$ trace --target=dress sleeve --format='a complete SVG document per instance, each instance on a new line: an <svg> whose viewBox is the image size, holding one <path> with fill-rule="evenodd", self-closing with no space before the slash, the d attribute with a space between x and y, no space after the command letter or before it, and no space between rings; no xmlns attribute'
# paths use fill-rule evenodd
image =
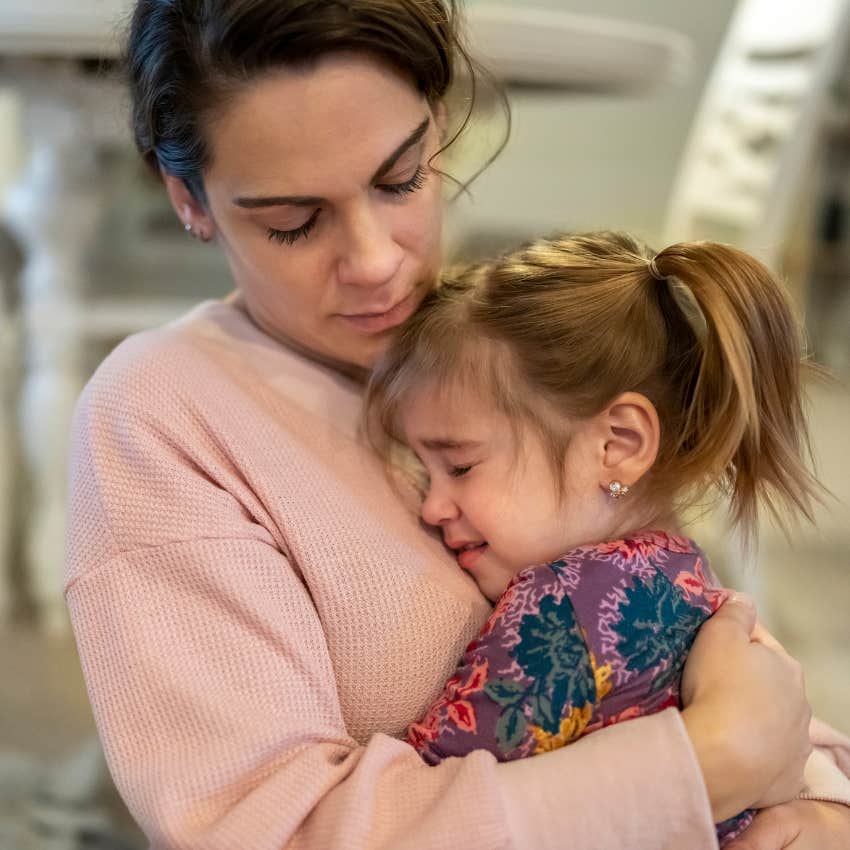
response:
<svg viewBox="0 0 850 850"><path fill-rule="evenodd" d="M552 571L546 565L522 571L508 588L479 634L468 646L455 673L423 719L409 728L408 741L430 765L452 756L464 756L476 750L486 750L503 762L558 749L585 734L608 687L604 671L598 670L568 596L553 593Z"/></svg>
<svg viewBox="0 0 850 850"><path fill-rule="evenodd" d="M637 850L714 847L714 832L698 766L678 714L636 721L629 730L603 731L571 747L523 762L501 764L485 750L429 768L409 744L381 733L358 743L346 728L322 622L308 590L281 543L246 508L211 478L189 444L180 447L163 423L140 430L139 417L103 398L95 420L91 397L78 413L75 428L66 596L96 722L115 784L155 850L328 850L451 850L461 840L466 850L556 849L568 841L575 850L628 846ZM188 525L196 531L191 539L175 539L175 529Z"/></svg>

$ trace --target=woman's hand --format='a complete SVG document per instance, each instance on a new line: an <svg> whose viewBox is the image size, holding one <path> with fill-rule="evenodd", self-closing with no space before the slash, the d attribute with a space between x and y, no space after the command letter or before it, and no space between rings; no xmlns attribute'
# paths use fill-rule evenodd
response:
<svg viewBox="0 0 850 850"><path fill-rule="evenodd" d="M845 850L850 846L850 807L841 804L807 800L796 800L760 811L751 825L738 839L726 846L725 850Z"/></svg>
<svg viewBox="0 0 850 850"><path fill-rule="evenodd" d="M700 629L685 667L682 686L683 718L702 770L715 822L719 822L749 807L763 808L793 799L802 790L804 765L811 751L808 729L811 713L805 694L801 667L765 631L756 628L756 610L750 599L735 593Z"/></svg>

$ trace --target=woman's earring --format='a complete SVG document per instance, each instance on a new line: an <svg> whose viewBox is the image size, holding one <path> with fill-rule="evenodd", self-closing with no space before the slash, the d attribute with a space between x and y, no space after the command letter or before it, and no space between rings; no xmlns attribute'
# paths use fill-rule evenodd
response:
<svg viewBox="0 0 850 850"><path fill-rule="evenodd" d="M612 481L609 485L608 491L610 496L615 500L626 496L629 492L629 487L618 481Z"/></svg>

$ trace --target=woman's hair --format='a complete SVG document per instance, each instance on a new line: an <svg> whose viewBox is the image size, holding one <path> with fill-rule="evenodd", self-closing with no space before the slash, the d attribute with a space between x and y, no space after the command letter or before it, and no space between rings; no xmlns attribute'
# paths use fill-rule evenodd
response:
<svg viewBox="0 0 850 850"><path fill-rule="evenodd" d="M658 459L639 487L646 494L670 494L678 508L698 500L714 486L731 497L733 519L748 536L754 534L760 499L782 521L781 508L797 509L811 520L811 505L821 489L807 468L810 451L803 407L802 372L807 367L801 330L781 285L761 263L737 249L714 243L681 243L655 254L629 235L608 232L543 239L495 260L467 266L449 274L406 325L372 377L367 400L367 425L375 446L387 458L393 442L405 440L399 424L400 406L424 385L469 389L485 394L514 423L532 424L542 437L560 488L569 429L564 420L592 417L624 391L643 393L656 407L662 428Z"/></svg>
<svg viewBox="0 0 850 850"><path fill-rule="evenodd" d="M125 62L132 102L132 123L136 144L144 159L156 172L181 177L197 200L206 203L202 174L210 164L211 152L205 133L213 114L257 77L283 67L303 68L327 55L345 51L367 53L403 71L432 106L445 98L455 79L458 61L463 63L470 89L468 112L447 148L465 128L475 107L476 79L492 80L472 60L460 40L457 0L137 0L128 33ZM501 100L509 121L506 98L500 91ZM505 136L494 157L507 141Z"/></svg>

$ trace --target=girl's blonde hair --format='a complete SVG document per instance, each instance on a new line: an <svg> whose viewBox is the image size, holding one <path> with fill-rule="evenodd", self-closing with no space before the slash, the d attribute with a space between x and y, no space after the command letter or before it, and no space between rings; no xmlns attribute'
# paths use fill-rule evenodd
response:
<svg viewBox="0 0 850 850"><path fill-rule="evenodd" d="M531 424L543 438L559 487L563 487L563 465L569 434L563 416L581 419L595 415L623 391L643 393L656 407L661 423L661 443L656 462L641 484L643 490L671 496L678 508L695 501L715 486L731 498L732 518L748 536L755 533L759 500L782 522L784 507L812 519L812 499L818 499L820 486L807 468L811 455L803 406L802 373L807 367L801 329L781 284L759 261L737 249L714 243L680 243L655 254L627 234L605 232L540 240L497 259L464 267L448 274L403 329L375 371L367 395L367 428L378 451L388 458L392 443L405 440L399 425L399 408L422 385L463 386L485 394L513 423Z"/></svg>

